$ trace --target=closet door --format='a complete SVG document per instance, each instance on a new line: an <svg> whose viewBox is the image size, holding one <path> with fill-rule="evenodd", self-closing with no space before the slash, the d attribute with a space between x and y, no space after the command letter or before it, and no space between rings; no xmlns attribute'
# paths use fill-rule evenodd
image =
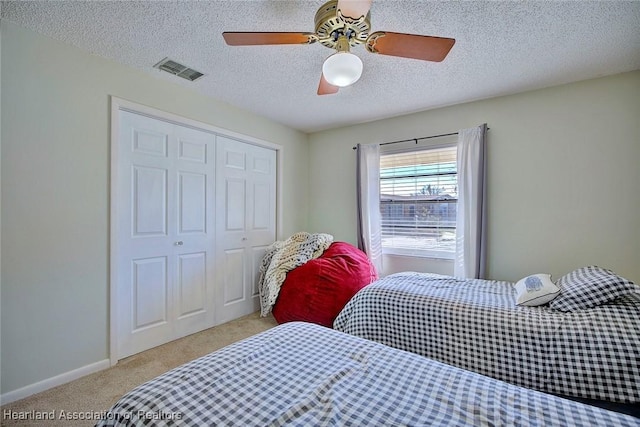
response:
<svg viewBox="0 0 640 427"><path fill-rule="evenodd" d="M267 246L274 242L276 237L276 151L224 137L218 136L216 140L216 195L217 217L216 225L217 241L216 310L217 322L221 323L253 312L259 309L259 296L258 292L259 266Z"/></svg>
<svg viewBox="0 0 640 427"><path fill-rule="evenodd" d="M128 112L121 111L118 149L117 212L118 217L117 278L118 313L117 324L118 359L215 325L214 310L214 173L215 135Z"/></svg>

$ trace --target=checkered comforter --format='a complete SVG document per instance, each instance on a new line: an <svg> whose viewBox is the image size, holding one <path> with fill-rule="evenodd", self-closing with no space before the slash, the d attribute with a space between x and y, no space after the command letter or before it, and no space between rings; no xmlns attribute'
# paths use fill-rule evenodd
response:
<svg viewBox="0 0 640 427"><path fill-rule="evenodd" d="M638 425L638 419L512 385L399 350L313 324L295 322L285 324L181 366L135 389L120 399L106 414L98 426L163 425L207 426L277 426L281 425L318 426L330 425L343 426L510 425L580 425L625 426Z"/></svg>
<svg viewBox="0 0 640 427"><path fill-rule="evenodd" d="M375 341L521 386L560 395L625 403L640 402L640 302L631 296L595 308L571 312L560 312L547 307L516 307L513 283L482 280L459 280L448 276L414 273L399 273L388 276L361 290L345 307L334 322L334 329Z"/></svg>

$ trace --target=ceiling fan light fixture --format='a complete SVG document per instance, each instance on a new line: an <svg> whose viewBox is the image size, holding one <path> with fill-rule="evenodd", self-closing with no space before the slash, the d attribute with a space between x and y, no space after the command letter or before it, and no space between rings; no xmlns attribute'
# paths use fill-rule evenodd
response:
<svg viewBox="0 0 640 427"><path fill-rule="evenodd" d="M344 87L348 86L356 82L361 76L363 68L363 63L359 57L349 52L338 52L325 59L322 69L323 75L327 82L333 86Z"/></svg>

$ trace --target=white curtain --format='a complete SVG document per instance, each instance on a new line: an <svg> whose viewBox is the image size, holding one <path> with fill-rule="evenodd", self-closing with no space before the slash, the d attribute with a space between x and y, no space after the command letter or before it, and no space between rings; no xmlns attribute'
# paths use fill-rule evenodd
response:
<svg viewBox="0 0 640 427"><path fill-rule="evenodd" d="M362 145L358 143L357 148L357 231L358 247L366 253L377 270L378 275L382 275L382 259L380 201L380 150L378 144Z"/></svg>
<svg viewBox="0 0 640 427"><path fill-rule="evenodd" d="M454 270L454 276L464 278L485 278L486 230L485 186L486 166L485 145L487 124L472 128L458 131L457 158L458 196L456 230L456 254Z"/></svg>

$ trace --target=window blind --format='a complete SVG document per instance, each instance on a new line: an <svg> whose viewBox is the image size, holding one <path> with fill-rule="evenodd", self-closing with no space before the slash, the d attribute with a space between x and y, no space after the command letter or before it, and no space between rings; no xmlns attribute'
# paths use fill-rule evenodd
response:
<svg viewBox="0 0 640 427"><path fill-rule="evenodd" d="M420 149L415 151L380 155L380 206L382 222L382 240L383 252L404 255L452 258L455 250L457 193L456 146L442 148Z"/></svg>

